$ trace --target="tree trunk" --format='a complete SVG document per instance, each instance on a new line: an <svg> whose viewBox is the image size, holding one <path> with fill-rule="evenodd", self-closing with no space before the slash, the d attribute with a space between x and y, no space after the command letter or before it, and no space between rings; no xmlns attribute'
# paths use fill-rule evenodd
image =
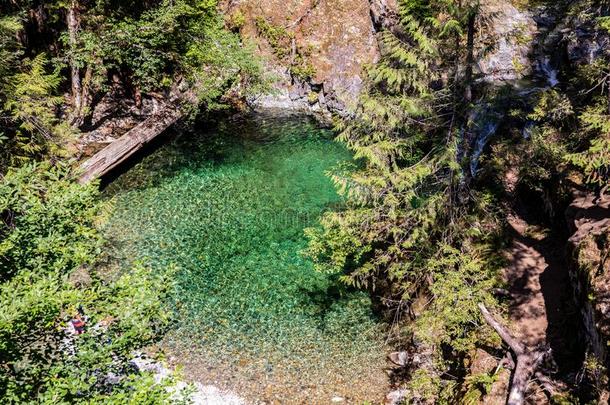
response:
<svg viewBox="0 0 610 405"><path fill-rule="evenodd" d="M92 110L93 100L92 87L93 75L93 71L92 66L88 65L85 71L84 78L82 82L80 121L80 126L88 120L90 123L93 112Z"/></svg>
<svg viewBox="0 0 610 405"><path fill-rule="evenodd" d="M142 94L141 90L139 86L135 86L134 91L134 97L135 107L139 109L143 108L142 107Z"/></svg>
<svg viewBox="0 0 610 405"><path fill-rule="evenodd" d="M514 370L507 405L520 405L524 403L526 393L529 382L534 373L533 366L530 356L517 355L516 366Z"/></svg>
<svg viewBox="0 0 610 405"><path fill-rule="evenodd" d="M79 182L83 184L100 177L106 174L126 160L145 145L163 132L182 117L183 114L179 107L169 102L148 118L82 164Z"/></svg>
<svg viewBox="0 0 610 405"><path fill-rule="evenodd" d="M515 367L512 378L507 405L523 405L528 385L532 377L550 351L546 350L530 349L523 345L503 326L497 321L494 318L483 304L478 304L479 308L485 320L498 334L516 356Z"/></svg>
<svg viewBox="0 0 610 405"><path fill-rule="evenodd" d="M469 11L468 22L467 45L467 55L465 75L465 92L464 96L467 103L472 101L472 85L473 77L474 55L474 39L475 33L476 11L473 9Z"/></svg>
<svg viewBox="0 0 610 405"><path fill-rule="evenodd" d="M78 45L78 32L80 29L81 16L78 7L79 5L77 1L73 0L68 8L67 17L67 22L69 37L69 45L71 54L69 61L71 76L72 106L72 111L70 121L73 126L77 127L81 126L84 120L85 101L84 97L88 97L88 94L84 94L83 85L81 78L81 73L74 54Z"/></svg>

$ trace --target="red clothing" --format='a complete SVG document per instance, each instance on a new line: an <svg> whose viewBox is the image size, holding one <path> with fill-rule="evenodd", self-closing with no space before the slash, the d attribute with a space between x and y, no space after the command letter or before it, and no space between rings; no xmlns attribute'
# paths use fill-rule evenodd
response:
<svg viewBox="0 0 610 405"><path fill-rule="evenodd" d="M84 332L85 322L81 319L76 318L71 320L71 322L77 334L81 334Z"/></svg>

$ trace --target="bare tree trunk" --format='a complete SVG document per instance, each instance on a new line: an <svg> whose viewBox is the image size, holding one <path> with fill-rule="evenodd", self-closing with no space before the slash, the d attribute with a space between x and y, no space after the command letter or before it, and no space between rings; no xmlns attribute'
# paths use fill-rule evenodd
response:
<svg viewBox="0 0 610 405"><path fill-rule="evenodd" d="M81 124L86 122L90 122L93 113L92 109L93 101L92 85L93 77L93 68L89 64L85 70L84 78L82 82L81 111Z"/></svg>
<svg viewBox="0 0 610 405"><path fill-rule="evenodd" d="M183 114L179 107L174 105L170 102L161 108L145 120L82 164L79 182L83 184L100 177L106 174L126 160L150 141L162 133L183 116Z"/></svg>
<svg viewBox="0 0 610 405"><path fill-rule="evenodd" d="M139 109L143 108L142 107L142 93L140 88L137 84L134 89L134 97L135 107Z"/></svg>
<svg viewBox="0 0 610 405"><path fill-rule="evenodd" d="M465 83L466 87L464 96L466 101L468 102L472 101L472 85L473 77L474 55L474 44L475 28L476 16L477 14L475 10L470 10L468 20L467 47L467 55L465 75Z"/></svg>
<svg viewBox="0 0 610 405"><path fill-rule="evenodd" d="M78 126L82 124L83 96L83 88L80 75L80 70L77 65L73 52L75 52L78 42L78 32L80 28L80 13L78 9L78 2L74 0L70 3L67 14L67 22L69 37L69 42L70 50L72 54L69 61L71 73L71 80L72 100L73 108L71 120L71 125Z"/></svg>
<svg viewBox="0 0 610 405"><path fill-rule="evenodd" d="M80 167L80 176L78 180L81 184L87 183L108 173L122 163L148 143L161 134L185 115L184 105L198 105L196 86L185 88L186 84L182 80L178 80L170 92L165 102L154 110L147 118L118 139L86 161Z"/></svg>
<svg viewBox="0 0 610 405"><path fill-rule="evenodd" d="M513 374L507 405L523 405L528 385L532 377L546 357L549 353L549 350L530 349L521 344L513 335L492 316L484 305L480 303L478 306L485 320L496 332L516 356L515 367Z"/></svg>

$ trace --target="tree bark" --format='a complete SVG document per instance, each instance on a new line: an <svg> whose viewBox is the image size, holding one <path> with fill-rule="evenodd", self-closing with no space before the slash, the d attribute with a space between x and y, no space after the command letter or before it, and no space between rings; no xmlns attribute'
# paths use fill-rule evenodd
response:
<svg viewBox="0 0 610 405"><path fill-rule="evenodd" d="M515 366L512 378L507 405L523 405L528 385L532 377L546 357L549 353L549 350L529 349L522 344L503 326L494 318L483 304L479 302L478 306L485 320L496 332L516 356Z"/></svg>
<svg viewBox="0 0 610 405"><path fill-rule="evenodd" d="M519 342L493 317L484 305L481 302L478 306L485 320L496 332L501 338L517 356L524 353L524 349L523 345Z"/></svg>
<svg viewBox="0 0 610 405"><path fill-rule="evenodd" d="M87 183L108 173L122 163L148 143L166 130L183 116L182 110L170 103L162 107L155 113L85 162L80 166L81 174L78 181L82 184Z"/></svg>
<svg viewBox="0 0 610 405"><path fill-rule="evenodd" d="M467 103L472 101L472 85L473 77L474 55L474 47L475 25L477 12L472 8L469 12L468 21L467 44L467 55L465 75L465 92L464 96Z"/></svg>
<svg viewBox="0 0 610 405"><path fill-rule="evenodd" d="M69 43L71 55L69 60L71 75L71 84L73 111L72 110L71 124L78 127L82 124L83 96L83 89L80 74L80 70L75 59L74 54L78 44L78 32L80 28L80 14L77 1L72 1L68 7L67 18L67 22L69 37Z"/></svg>

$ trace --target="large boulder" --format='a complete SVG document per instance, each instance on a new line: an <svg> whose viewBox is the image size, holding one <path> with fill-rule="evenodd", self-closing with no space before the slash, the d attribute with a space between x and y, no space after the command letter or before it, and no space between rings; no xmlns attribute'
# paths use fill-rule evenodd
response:
<svg viewBox="0 0 610 405"><path fill-rule="evenodd" d="M531 59L535 37L538 33L538 27L531 11L518 9L508 1L482 0L481 5L482 24L484 28L480 33L478 40L478 69L484 81L495 83L518 80L533 72Z"/></svg>

